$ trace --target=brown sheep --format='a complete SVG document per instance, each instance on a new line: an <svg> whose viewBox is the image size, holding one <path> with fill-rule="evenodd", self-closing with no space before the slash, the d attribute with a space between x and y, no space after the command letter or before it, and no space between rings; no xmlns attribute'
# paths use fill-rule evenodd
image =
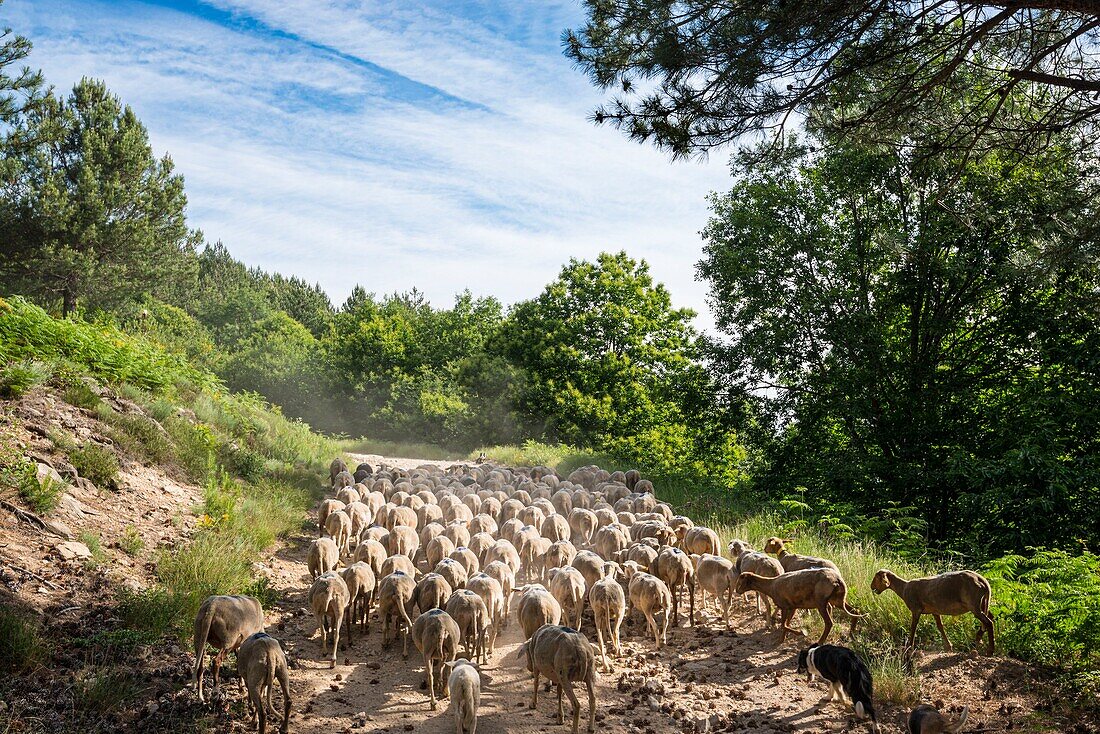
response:
<svg viewBox="0 0 1100 734"><path fill-rule="evenodd" d="M255 722L258 716L258 726L259 734L266 734L267 710L272 708L271 697L274 680L278 680L282 691L284 708L280 728L281 734L287 734L291 705L287 657L277 640L262 632L257 632L249 637L241 646L237 654L238 673L247 691L247 704Z"/></svg>
<svg viewBox="0 0 1100 734"><path fill-rule="evenodd" d="M989 582L981 575L973 571L954 571L931 577L906 580L883 568L875 574L871 586L874 594L880 594L887 589L893 590L905 603L912 615L909 638L906 647L913 647L918 623L922 614L932 614L948 652L952 647L942 624L941 615L957 616L968 612L974 615L981 624L975 642L980 642L984 634L988 633L987 653L992 654L995 646L993 620L989 612L991 589Z"/></svg>
<svg viewBox="0 0 1100 734"><path fill-rule="evenodd" d="M590 644L583 634L568 627L546 624L535 631L531 638L520 647L517 657L527 660L527 668L533 675L533 696L531 708L536 709L540 675L544 675L557 687L558 699L558 724L564 723L562 692L566 693L573 707L573 734L577 734L579 726L580 706L572 685L574 681L583 681L586 686L589 702L589 719L587 731L594 732L595 710L596 705L594 688L595 668L595 656Z"/></svg>
<svg viewBox="0 0 1100 734"><path fill-rule="evenodd" d="M846 602L847 587L839 573L827 568L816 568L785 573L775 578L768 578L747 572L742 572L737 579L736 592L741 595L750 590L758 591L770 597L782 613L779 644L784 641L788 631L794 631L788 626L797 609L818 609L824 622L824 630L817 644L824 644L833 626L830 607L841 609L850 615L852 622L850 634L854 634L857 619L863 616Z"/></svg>
<svg viewBox="0 0 1100 734"><path fill-rule="evenodd" d="M236 650L253 634L264 631L264 616L259 600L245 596L215 596L206 597L198 610L194 624L194 644L195 662L193 670L193 677L200 702L204 702L203 685L203 663L208 643L219 651L212 662L214 689L218 687L220 667L225 655Z"/></svg>

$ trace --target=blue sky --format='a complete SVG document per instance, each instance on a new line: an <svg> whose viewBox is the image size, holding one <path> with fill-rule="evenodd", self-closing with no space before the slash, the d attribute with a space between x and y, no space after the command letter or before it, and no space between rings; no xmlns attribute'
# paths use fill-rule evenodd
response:
<svg viewBox="0 0 1100 734"><path fill-rule="evenodd" d="M703 285L693 281L709 191L729 186L725 153L704 162L669 162L665 155L586 120L599 95L560 52L560 32L583 21L579 4L571 1L372 2L368 0L7 0L0 9L0 21L35 42L32 60L61 91L86 75L103 79L147 124L156 151L170 153L187 181L190 221L246 263L319 282L338 305L357 282L378 293L419 287L437 305L447 305L462 288L511 303L537 294L568 258L621 249L649 261L657 278L669 287L676 302L700 310L699 327L710 328Z"/></svg>

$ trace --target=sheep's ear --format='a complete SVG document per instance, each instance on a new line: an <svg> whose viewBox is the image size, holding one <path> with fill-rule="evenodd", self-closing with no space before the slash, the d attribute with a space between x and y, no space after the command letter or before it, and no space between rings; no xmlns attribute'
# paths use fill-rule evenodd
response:
<svg viewBox="0 0 1100 734"><path fill-rule="evenodd" d="M447 661L443 662L444 667L453 668L455 664L454 661Z"/></svg>
<svg viewBox="0 0 1100 734"><path fill-rule="evenodd" d="M516 654L516 658L521 660L525 658L527 654L527 649L529 642L524 642L518 649Z"/></svg>

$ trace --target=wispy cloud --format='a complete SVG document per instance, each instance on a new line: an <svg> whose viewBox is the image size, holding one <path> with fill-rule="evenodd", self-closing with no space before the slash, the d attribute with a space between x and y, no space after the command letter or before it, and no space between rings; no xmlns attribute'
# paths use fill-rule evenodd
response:
<svg viewBox="0 0 1100 734"><path fill-rule="evenodd" d="M61 88L87 75L104 79L146 121L157 149L170 152L187 179L192 222L247 262L320 282L338 303L357 282L382 293L416 286L441 305L463 287L510 302L535 295L569 256L592 257L601 250L622 249L649 260L678 303L704 312L699 325L708 327L703 286L692 279L700 248L697 232L706 221L705 193L728 184L724 161L673 164L656 151L626 141L614 130L592 127L585 118L598 96L559 53L559 31L582 20L574 3L400 2L285 0L136 1L8 0L0 10L5 23L30 36L37 46L32 60Z"/></svg>

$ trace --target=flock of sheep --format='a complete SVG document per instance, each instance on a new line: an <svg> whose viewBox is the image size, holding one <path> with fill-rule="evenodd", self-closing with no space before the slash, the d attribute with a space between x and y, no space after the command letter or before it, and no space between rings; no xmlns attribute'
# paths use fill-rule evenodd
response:
<svg viewBox="0 0 1100 734"><path fill-rule="evenodd" d="M533 676L532 709L537 703L540 676L557 686L557 723L564 723L563 692L573 706L572 731L577 734L582 710L572 684L584 683L588 699L588 731L595 731L595 667L611 671L611 657L621 655L620 629L629 607L641 614L658 650L666 641L669 624L676 625L686 596L688 624L694 625L697 590L703 607L713 602L728 628L733 596L755 591L757 610L774 626L773 605L780 612L779 643L784 640L799 609L817 609L825 623L819 646L831 635L833 608L851 616L853 632L860 615L846 600L847 586L837 566L829 560L790 553L780 538L770 538L759 552L740 539L729 542L724 558L717 533L675 513L655 497L652 483L635 471L611 473L591 466L562 477L547 467L513 469L488 465L427 466L406 470L360 465L353 473L337 458L329 471L334 495L319 503L320 537L309 546L307 563L313 582L307 598L320 626L321 650L334 668L341 634L369 633L372 608L381 622L383 646L399 637L406 658L410 639L423 658L430 708L437 708L437 695L450 698L458 734L475 733L480 695L479 665L494 653L498 632L509 624L513 604L526 641L518 652ZM203 657L208 644L218 650L213 666L214 686L223 656L236 650L238 671L248 693L248 706L264 734L275 681L281 685L284 703L280 731L287 732L290 706L287 659L278 641L264 633L264 614L255 598L216 595L205 600L195 621L195 686L203 701ZM942 635L941 615L974 614L993 649L988 582L975 572L963 571L907 581L884 569L871 582L876 594L892 588L912 611L910 646L921 614L932 614ZM953 721L929 706L919 706L909 717L910 732L921 734L958 731L967 716ZM592 609L598 652L581 631L585 603Z"/></svg>

